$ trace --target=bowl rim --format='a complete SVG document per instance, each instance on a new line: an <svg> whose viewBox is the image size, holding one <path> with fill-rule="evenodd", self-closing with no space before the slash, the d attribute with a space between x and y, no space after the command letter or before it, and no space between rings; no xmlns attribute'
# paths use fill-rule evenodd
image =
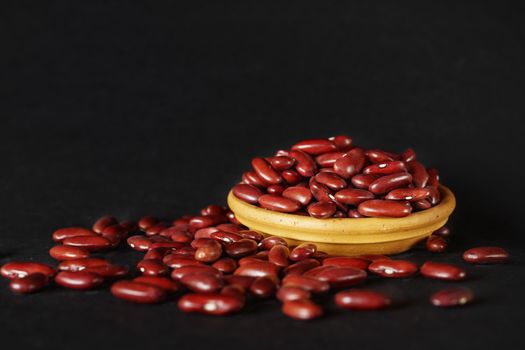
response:
<svg viewBox="0 0 525 350"><path fill-rule="evenodd" d="M350 235L368 235L376 233L395 233L404 230L413 230L440 222L447 219L453 211L456 205L455 195L445 186L439 185L441 200L439 204L431 208L417 212L401 218L338 218L320 219L312 217L274 211L252 205L238 198L230 191L227 199L228 205L235 215L245 219L267 225L277 229L299 231L314 233L322 232L333 238Z"/></svg>

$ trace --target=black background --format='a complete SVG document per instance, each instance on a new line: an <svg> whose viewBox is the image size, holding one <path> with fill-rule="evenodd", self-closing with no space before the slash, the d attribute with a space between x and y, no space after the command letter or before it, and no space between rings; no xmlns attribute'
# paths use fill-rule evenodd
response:
<svg viewBox="0 0 525 350"><path fill-rule="evenodd" d="M182 314L173 302L152 306L132 305L113 298L106 289L90 292L75 292L53 288L30 297L10 294L6 281L0 281L0 333L3 340L37 348L157 348L200 348L216 346L263 348L422 348L516 348L524 322L524 244L522 226L524 136L520 121L524 117L525 39L523 7L506 1L437 3L380 1L376 2L190 2L83 2L59 1L24 3L2 3L1 18L0 140L2 170L0 174L0 264L13 259L32 259L51 262L47 254L53 229L73 225L89 225L103 213L134 220L147 213L169 218L193 213L209 203L223 203L229 187L238 180L254 155L266 155L304 138L349 134L357 144L400 151L413 146L424 163L441 169L442 181L455 191L459 204L451 222L454 233L449 252L432 259L460 263L471 275L466 283L479 296L476 304L460 309L440 311L426 302L430 293L450 284L419 279L369 282L369 287L391 293L398 306L383 312L360 313L338 311L327 297L326 318L306 324L283 317L275 300L252 303L242 314L219 318ZM459 256L465 248L482 244L500 245L511 251L513 262L503 266L465 266ZM109 253L112 260L130 264L140 256L126 250ZM421 248L402 256L421 262L429 257Z"/></svg>

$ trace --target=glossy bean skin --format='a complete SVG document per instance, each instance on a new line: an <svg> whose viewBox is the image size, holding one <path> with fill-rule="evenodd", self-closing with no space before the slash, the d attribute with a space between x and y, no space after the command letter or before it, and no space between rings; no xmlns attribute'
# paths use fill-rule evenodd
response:
<svg viewBox="0 0 525 350"><path fill-rule="evenodd" d="M358 210L356 209L351 209L347 212L347 216L350 218L363 218L364 216L360 214Z"/></svg>
<svg viewBox="0 0 525 350"><path fill-rule="evenodd" d="M289 258L290 252L288 247L283 245L275 245L269 250L268 259L270 262L276 265L281 267L285 267L289 265Z"/></svg>
<svg viewBox="0 0 525 350"><path fill-rule="evenodd" d="M261 242L264 238L264 236L260 233L255 231L247 230L242 230L237 233L243 237L241 238L249 239L253 240L257 242Z"/></svg>
<svg viewBox="0 0 525 350"><path fill-rule="evenodd" d="M302 320L309 320L317 318L322 316L323 312L321 307L311 301L307 299L301 299L295 300L287 301L283 303L282 310L283 314L295 319Z"/></svg>
<svg viewBox="0 0 525 350"><path fill-rule="evenodd" d="M227 275L223 277L225 282L229 285L232 285L240 288L244 290L248 290L255 279L256 277L245 276L233 275Z"/></svg>
<svg viewBox="0 0 525 350"><path fill-rule="evenodd" d="M357 269L366 270L370 263L368 260L362 258L356 257L330 257L323 260L322 265L325 266L349 267L359 268Z"/></svg>
<svg viewBox="0 0 525 350"><path fill-rule="evenodd" d="M171 279L165 277L155 276L148 276L145 275L137 277L132 281L135 282L150 285L157 287L171 293L174 293L180 290L179 284L175 281Z"/></svg>
<svg viewBox="0 0 525 350"><path fill-rule="evenodd" d="M445 280L450 281L457 281L465 279L467 275L466 271L456 266L451 264L434 262L427 261L421 266L420 271L421 275L428 278L435 279Z"/></svg>
<svg viewBox="0 0 525 350"><path fill-rule="evenodd" d="M109 266L110 262L104 259L100 258L81 258L83 259L78 259L62 261L57 268L61 271L80 271L85 269L89 267L94 267Z"/></svg>
<svg viewBox="0 0 525 350"><path fill-rule="evenodd" d="M421 200L413 202L413 206L417 209L421 210L425 210L431 208L432 206L432 205L429 200L424 199L422 200Z"/></svg>
<svg viewBox="0 0 525 350"><path fill-rule="evenodd" d="M210 266L206 265L201 265L197 266L187 265L189 266L184 266L174 269L171 273L171 278L175 280L181 280L184 276L194 274L210 274L220 278L222 275L218 270Z"/></svg>
<svg viewBox="0 0 525 350"><path fill-rule="evenodd" d="M427 239L426 243L426 247L427 251L434 253L441 253L445 251L447 247L447 243L445 239L439 236L432 235Z"/></svg>
<svg viewBox="0 0 525 350"><path fill-rule="evenodd" d="M106 249L112 246L111 242L107 239L103 237L99 236L79 236L75 237L65 238L62 242L64 245L78 247L83 248L89 251L96 251Z"/></svg>
<svg viewBox="0 0 525 350"><path fill-rule="evenodd" d="M297 143L290 148L295 151L302 151L309 154L313 155L317 155L329 152L333 152L337 150L336 145L329 140L325 139L307 139L309 140L304 140Z"/></svg>
<svg viewBox="0 0 525 350"><path fill-rule="evenodd" d="M364 165L366 160L365 155L362 149L358 148L354 148L342 157L336 160L334 164L334 169L337 175L341 176L344 179L348 179L360 172Z"/></svg>
<svg viewBox="0 0 525 350"><path fill-rule="evenodd" d="M208 227L215 226L219 224L224 223L227 221L227 217L220 215L211 215L207 216L196 216L191 219L190 220L190 224L192 228L198 229Z"/></svg>
<svg viewBox="0 0 525 350"><path fill-rule="evenodd" d="M107 215L100 218L94 223L92 228L93 232L98 233L96 234L101 234L102 232L106 227L118 224L118 222L116 218L112 216Z"/></svg>
<svg viewBox="0 0 525 350"><path fill-rule="evenodd" d="M133 249L139 251L146 251L150 249L152 244L151 240L148 237L140 235L136 235L129 237L127 240L128 245Z"/></svg>
<svg viewBox="0 0 525 350"><path fill-rule="evenodd" d="M508 261L510 255L506 250L500 247L495 247L492 246L488 247L478 247L469 249L463 253L463 260L470 263L475 264L487 264L504 263Z"/></svg>
<svg viewBox="0 0 525 350"><path fill-rule="evenodd" d="M252 159L252 166L257 175L261 178L266 182L270 184L280 184L283 180L280 174L275 170L271 166L264 158L257 157Z"/></svg>
<svg viewBox="0 0 525 350"><path fill-rule="evenodd" d="M242 276L255 277L260 277L267 276L274 279L277 279L279 272L279 267L269 262L260 260L262 261L256 261L240 266L234 273L234 275Z"/></svg>
<svg viewBox="0 0 525 350"><path fill-rule="evenodd" d="M296 287L301 288L308 291L312 293L319 294L326 293L330 288L330 284L326 281L321 280L314 278L302 275L294 274L289 274L283 279L282 284L283 286L292 287Z"/></svg>
<svg viewBox="0 0 525 350"><path fill-rule="evenodd" d="M77 227L69 227L67 228L62 228L57 230L53 232L52 237L52 239L56 242L61 242L67 238L82 236L96 236L96 233L91 230L85 228Z"/></svg>
<svg viewBox="0 0 525 350"><path fill-rule="evenodd" d="M438 307L452 307L465 305L471 303L474 299L474 295L470 289L462 287L458 288L450 288L439 291L432 295L430 299L431 304Z"/></svg>
<svg viewBox="0 0 525 350"><path fill-rule="evenodd" d="M375 198L374 194L366 190L360 189L356 189L348 188L350 189L345 189L338 191L335 195L336 200L344 204L355 206L357 206L361 203L365 201L370 200Z"/></svg>
<svg viewBox="0 0 525 350"><path fill-rule="evenodd" d="M210 237L211 238L224 245L228 245L232 243L236 242L244 238L240 235L240 234L232 232L223 231L219 230L211 234Z"/></svg>
<svg viewBox="0 0 525 350"><path fill-rule="evenodd" d="M264 238L259 244L259 248L262 250L270 250L273 246L277 245L281 245L288 246L288 245L287 241L280 237L276 236L271 236Z"/></svg>
<svg viewBox="0 0 525 350"><path fill-rule="evenodd" d="M159 219L155 217L151 216L144 216L138 221L138 225L141 230L144 231L151 227L155 225L159 222Z"/></svg>
<svg viewBox="0 0 525 350"><path fill-rule="evenodd" d="M375 180L371 183L368 190L376 195L385 194L395 189L402 187L408 186L412 181L412 177L409 173L403 172L382 176Z"/></svg>
<svg viewBox="0 0 525 350"><path fill-rule="evenodd" d="M408 171L403 161L391 161L389 162L384 162L371 165L363 169L363 174L387 175L390 174L402 172Z"/></svg>
<svg viewBox="0 0 525 350"><path fill-rule="evenodd" d="M406 200L412 202L416 202L425 199L429 197L431 193L430 189L426 188L400 188L390 191L385 197L385 199L390 200Z"/></svg>
<svg viewBox="0 0 525 350"><path fill-rule="evenodd" d="M195 260L209 263L213 262L217 260L221 257L223 250L221 244L211 238L210 240L196 249L194 256Z"/></svg>
<svg viewBox="0 0 525 350"><path fill-rule="evenodd" d="M257 250L257 242L253 240L249 239L241 239L241 240L234 242L226 247L226 253L230 256L234 258L238 258L246 256L255 253Z"/></svg>
<svg viewBox="0 0 525 350"><path fill-rule="evenodd" d="M321 266L305 272L304 276L309 277L323 281L329 283L331 287L345 287L350 286L361 283L366 279L367 275L366 271L352 267L323 266Z"/></svg>
<svg viewBox="0 0 525 350"><path fill-rule="evenodd" d="M367 217L404 217L410 215L413 209L409 202L405 201L379 200L368 200L360 203L357 209L360 214Z"/></svg>
<svg viewBox="0 0 525 350"><path fill-rule="evenodd" d="M16 278L23 278L31 274L39 273L44 275L48 277L52 277L55 273L55 270L50 266L46 264L42 263L35 262L17 261L12 261L5 264L0 268L0 273L3 277L11 279Z"/></svg>
<svg viewBox="0 0 525 350"><path fill-rule="evenodd" d="M263 195L263 193L261 190L254 186L246 184L236 184L232 189L234 195L238 198L248 203L255 204L259 203L258 202L259 197Z"/></svg>
<svg viewBox="0 0 525 350"><path fill-rule="evenodd" d="M58 245L53 247L49 251L50 256L59 261L66 260L78 259L82 258L86 258L90 256L89 250L79 247L68 246L62 245Z"/></svg>
<svg viewBox="0 0 525 350"><path fill-rule="evenodd" d="M94 273L83 271L71 272L73 271L60 271L55 277L55 283L63 287L71 289L84 290L88 290L96 288L102 284L104 280L100 275Z"/></svg>
<svg viewBox="0 0 525 350"><path fill-rule="evenodd" d="M396 160L390 155L389 154L377 149L366 150L365 154L372 163L377 164L381 163L392 162Z"/></svg>
<svg viewBox="0 0 525 350"><path fill-rule="evenodd" d="M437 188L438 187L440 183L440 179L438 170L434 168L429 168L431 169L427 169L428 176L429 176L427 184L429 186Z"/></svg>
<svg viewBox="0 0 525 350"><path fill-rule="evenodd" d="M289 156L296 160L296 164L295 169L301 176L306 177L310 177L314 175L317 169L317 165L314 160L306 153L299 150L289 152Z"/></svg>
<svg viewBox="0 0 525 350"><path fill-rule="evenodd" d="M418 270L417 265L409 261L403 260L378 260L373 262L369 265L368 270L383 277L392 278L403 278L412 276L416 274Z"/></svg>
<svg viewBox="0 0 525 350"><path fill-rule="evenodd" d="M302 243L296 247L290 252L289 259L293 261L299 261L304 260L309 258L316 253L317 249L317 248L315 244L307 243Z"/></svg>
<svg viewBox="0 0 525 350"><path fill-rule="evenodd" d="M12 292L24 294L33 293L38 291L46 287L49 283L49 279L46 275L39 273L33 273L21 278L13 278L10 282L9 287Z"/></svg>
<svg viewBox="0 0 525 350"><path fill-rule="evenodd" d="M257 277L253 282L250 287L250 292L255 296L259 298L268 298L274 295L277 288L275 281L269 277Z"/></svg>
<svg viewBox="0 0 525 350"><path fill-rule="evenodd" d="M219 271L226 274L229 274L234 272L238 266L237 262L233 259L228 257L225 257L220 259L213 263L212 267L213 267Z"/></svg>
<svg viewBox="0 0 525 350"><path fill-rule="evenodd" d="M407 168L409 172L412 176L412 180L415 186L421 188L426 187L429 179L429 175L425 167L420 163L416 161L412 161L407 163Z"/></svg>
<svg viewBox="0 0 525 350"><path fill-rule="evenodd" d="M162 260L165 265L171 268L176 269L180 267L187 266L200 266L204 265L204 263L197 260L196 261L192 255L191 257L185 256L180 256L176 254L167 254Z"/></svg>
<svg viewBox="0 0 525 350"><path fill-rule="evenodd" d="M307 259L300 261L286 267L283 271L283 275L287 276L290 275L301 275L305 272L316 267L320 266L320 262L318 260L314 259Z"/></svg>
<svg viewBox="0 0 525 350"><path fill-rule="evenodd" d="M335 213L337 209L336 205L332 202L314 202L316 203L312 203L307 207L307 211L310 216L321 219L331 217Z"/></svg>
<svg viewBox="0 0 525 350"><path fill-rule="evenodd" d="M416 155L415 151L411 148L407 148L401 155L401 158L406 162L410 162L416 160Z"/></svg>
<svg viewBox="0 0 525 350"><path fill-rule="evenodd" d="M299 203L304 206L308 205L311 201L312 199L312 195L311 191L307 188L303 187L293 186L285 189L282 194L283 197L287 198Z"/></svg>
<svg viewBox="0 0 525 350"><path fill-rule="evenodd" d="M105 278L118 278L127 275L129 271L127 267L119 265L111 265L113 264L106 266L102 266L88 267L80 271L90 272L96 274Z"/></svg>
<svg viewBox="0 0 525 350"><path fill-rule="evenodd" d="M301 206L299 202L283 197L274 195L266 194L259 197L259 203L263 208L271 210L280 212L291 213L299 210Z"/></svg>
<svg viewBox="0 0 525 350"><path fill-rule="evenodd" d="M268 186L269 184L260 177L259 176L255 171L249 171L244 173L242 177L242 181L243 183L251 185L255 187L264 188Z"/></svg>
<svg viewBox="0 0 525 350"><path fill-rule="evenodd" d="M451 233L451 231L448 226L444 226L439 229L435 231L431 234L436 235L446 238L449 237Z"/></svg>
<svg viewBox="0 0 525 350"><path fill-rule="evenodd" d="M333 142L337 149L342 152L346 152L350 150L351 149L353 145L353 141L351 137L344 135L338 135L336 136L330 137L329 140Z"/></svg>
<svg viewBox="0 0 525 350"><path fill-rule="evenodd" d="M310 299L311 297L311 293L305 289L297 287L291 286L283 286L277 291L276 295L277 299L283 302L295 300L306 299Z"/></svg>
<svg viewBox="0 0 525 350"><path fill-rule="evenodd" d="M219 291L223 287L224 283L222 279L216 275L211 274L207 273L200 273L195 274L189 274L182 277L180 281L183 285L189 289L194 292L201 293L214 293Z"/></svg>
<svg viewBox="0 0 525 350"><path fill-rule="evenodd" d="M284 187L280 185L271 185L267 187L266 190L268 194L277 195L281 195L284 190Z"/></svg>
<svg viewBox="0 0 525 350"><path fill-rule="evenodd" d="M336 304L340 307L345 309L360 310L377 310L382 309L386 307L391 304L390 299L382 293L377 292L368 290L354 290L350 291L343 291L336 294L334 299Z"/></svg>
<svg viewBox="0 0 525 350"><path fill-rule="evenodd" d="M273 168L278 171L283 171L289 169L293 166L295 162L293 158L286 156L274 156L276 157L272 157L270 163Z"/></svg>
<svg viewBox="0 0 525 350"><path fill-rule="evenodd" d="M296 171L292 169L287 169L281 173L281 175L288 185L295 185L299 183L303 180L303 177Z"/></svg>
<svg viewBox="0 0 525 350"><path fill-rule="evenodd" d="M166 299L167 293L165 289L149 284L122 280L114 283L111 287L111 293L117 298L136 303L140 303L149 304L162 302Z"/></svg>
<svg viewBox="0 0 525 350"><path fill-rule="evenodd" d="M316 181L315 178L311 178L309 181L308 185L311 192L313 196L317 201L324 202L328 202L332 201L331 197L331 192L328 188L328 187Z"/></svg>
<svg viewBox="0 0 525 350"><path fill-rule="evenodd" d="M347 187L347 185L346 181L336 174L335 173L327 172L320 172L322 173L318 173L315 177L316 181L326 186L332 190L337 191L341 190Z"/></svg>
<svg viewBox="0 0 525 350"><path fill-rule="evenodd" d="M365 175L367 174L357 174L351 178L351 182L356 188L368 190L369 186L376 180L382 176L378 175L375 175L371 174Z"/></svg>
<svg viewBox="0 0 525 350"><path fill-rule="evenodd" d="M144 275L152 276L156 276L165 275L169 273L169 268L163 264L161 260L153 259L144 259L137 264L137 269Z"/></svg>
<svg viewBox="0 0 525 350"><path fill-rule="evenodd" d="M184 312L192 312L210 315L221 316L231 314L240 311L245 304L237 297L231 295L219 294L186 294L179 299L178 304L179 309Z"/></svg>
<svg viewBox="0 0 525 350"><path fill-rule="evenodd" d="M334 166L336 160L343 156L344 154L345 153L339 151L337 152L331 152L322 154L316 157L315 160L318 165L322 167L333 167L333 164Z"/></svg>

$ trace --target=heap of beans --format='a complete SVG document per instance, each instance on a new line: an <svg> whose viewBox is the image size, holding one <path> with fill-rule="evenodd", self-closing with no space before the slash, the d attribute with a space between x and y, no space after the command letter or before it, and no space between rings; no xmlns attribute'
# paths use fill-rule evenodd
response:
<svg viewBox="0 0 525 350"><path fill-rule="evenodd" d="M179 310L212 315L225 315L241 311L246 304L256 299L276 297L282 304L282 313L294 319L307 320L319 317L324 313L318 296L335 289L333 302L342 309L363 310L376 310L386 308L395 303L388 295L368 288L357 288L371 278L415 278L418 274L431 280L464 281L468 273L460 266L429 261L420 266L410 261L395 259L382 255L366 255L354 257L329 256L317 250L314 244L306 243L293 247L280 237L266 237L241 225L227 208L211 204L202 210L199 216L186 216L167 223L151 216L141 218L137 224L129 221L119 221L111 216L101 217L91 228L77 227L61 228L51 235L56 244L49 251L50 256L58 261L57 266L36 262L13 261L1 266L0 274L9 279L11 291L18 293L32 293L43 289L53 282L59 287L77 290L90 290L107 286L116 298L136 303L157 303L177 299ZM446 288L430 296L430 303L439 307L459 306L470 303L474 298L471 290L464 288ZM466 251L463 257L466 262L477 264L506 262L509 256L504 249L496 247L478 247ZM102 252L127 245L144 254L132 272L124 266L109 261L102 256ZM431 252L443 252L450 229L443 227L432 235L426 243Z"/></svg>
<svg viewBox="0 0 525 350"><path fill-rule="evenodd" d="M351 138L347 136L337 136L326 139L310 139L299 142L292 146L290 150L278 150L274 156L264 158L258 157L251 159L252 170L244 173L241 182L232 188L234 195L245 202L279 212L309 215L316 218L405 217L414 211L425 210L438 204L440 199L438 170L431 168L427 168L416 159L416 153L410 148L399 154L377 149L365 149L354 146Z"/></svg>

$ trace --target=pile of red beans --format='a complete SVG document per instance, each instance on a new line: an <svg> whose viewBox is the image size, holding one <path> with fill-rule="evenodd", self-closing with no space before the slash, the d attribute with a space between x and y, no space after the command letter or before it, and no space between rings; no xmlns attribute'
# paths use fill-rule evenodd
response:
<svg viewBox="0 0 525 350"><path fill-rule="evenodd" d="M414 278L420 275L425 278L452 281L461 281L467 278L467 272L460 266L429 261L420 266L410 261L395 259L382 255L365 255L353 257L330 256L317 250L315 244L305 243L291 248L283 238L272 236L266 237L241 225L229 210L220 206L210 205L202 210L201 215L178 218L169 224L154 217L143 217L137 224L127 221L118 222L114 217L106 216L96 221L92 228L72 227L59 229L51 235L56 244L49 251L50 256L58 261L57 267L37 262L14 261L1 266L0 273L9 280L11 291L18 293L31 293L44 289L53 282L60 287L77 290L90 290L103 287L106 280L111 284L110 290L114 297L136 303L158 303L178 298L178 306L182 311L214 315L225 315L238 312L252 299L276 297L282 304L282 312L292 318L306 320L320 317L324 312L317 296L336 289L333 300L340 308L358 310L375 310L389 307L392 303L389 296L377 291L353 287L365 283L370 274L385 278ZM465 305L473 300L473 292L466 288L455 287L441 290L430 297L430 303L440 307ZM144 254L134 271L103 258L100 253L126 244L131 248ZM509 256L504 249L496 247L478 247L466 251L463 257L466 262L478 264L506 262ZM444 226L428 239L427 248L433 252L442 252L446 247L446 240L451 232Z"/></svg>
<svg viewBox="0 0 525 350"><path fill-rule="evenodd" d="M415 152L410 148L399 154L377 149L365 149L354 146L351 138L347 136L336 136L326 139L310 139L299 142L292 146L290 150L280 150L273 156L264 158L258 157L251 159L252 170L244 173L241 182L232 188L234 195L245 202L279 212L307 215L317 218L403 217L409 215L414 211L425 210L440 203L439 180L438 170L431 168L427 168L417 160Z"/></svg>

